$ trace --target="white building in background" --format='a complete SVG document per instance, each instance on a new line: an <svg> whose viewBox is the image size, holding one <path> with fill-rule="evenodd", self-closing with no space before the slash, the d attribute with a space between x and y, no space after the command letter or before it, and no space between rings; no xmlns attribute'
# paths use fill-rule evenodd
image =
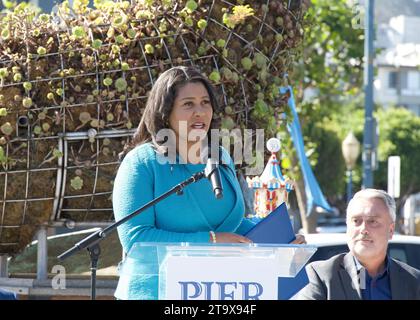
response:
<svg viewBox="0 0 420 320"><path fill-rule="evenodd" d="M383 24L378 26L377 31L377 38L375 47L382 50L377 54L375 63L377 68L377 74L374 85L375 89L374 96L375 102L386 107L398 105L405 107L420 116L420 28L420 17L398 16L390 19L389 24Z"/></svg>
<svg viewBox="0 0 420 320"><path fill-rule="evenodd" d="M390 19L388 24L379 25L376 32L377 37L375 47L382 50L376 57L375 63L377 68L377 73L374 84L375 89L374 96L375 102L385 107L394 106L404 106L420 117L420 17L404 16L398 16ZM402 214L404 220L403 227L405 233L415 235L420 235L420 193L409 196L405 203Z"/></svg>

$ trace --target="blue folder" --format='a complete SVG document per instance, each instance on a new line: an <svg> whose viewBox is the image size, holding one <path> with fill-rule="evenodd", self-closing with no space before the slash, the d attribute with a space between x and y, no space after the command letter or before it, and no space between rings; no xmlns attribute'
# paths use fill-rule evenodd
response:
<svg viewBox="0 0 420 320"><path fill-rule="evenodd" d="M305 267L303 267L293 278L289 277L278 277L278 300L288 300L291 298L310 282L306 272Z"/></svg>
<svg viewBox="0 0 420 320"><path fill-rule="evenodd" d="M273 211L265 218L259 222L250 230L244 235L250 239L255 243L287 244L291 242L296 239L287 209L286 205L284 202Z"/></svg>
<svg viewBox="0 0 420 320"><path fill-rule="evenodd" d="M296 239L295 235L285 203L283 203L279 206L265 218L259 222L249 231L244 235L256 243L287 244ZM278 300L287 300L294 296L298 292L309 282L305 269L306 268L302 268L295 277L291 278L285 277L278 277Z"/></svg>
<svg viewBox="0 0 420 320"><path fill-rule="evenodd" d="M17 300L17 296L14 292L10 292L2 289L0 287L0 300Z"/></svg>

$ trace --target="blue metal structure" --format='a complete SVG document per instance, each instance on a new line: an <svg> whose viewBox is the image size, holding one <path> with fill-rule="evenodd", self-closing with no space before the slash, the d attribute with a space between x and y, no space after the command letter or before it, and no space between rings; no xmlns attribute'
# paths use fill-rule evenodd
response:
<svg viewBox="0 0 420 320"><path fill-rule="evenodd" d="M365 72L364 76L365 98L365 120L363 144L363 152L362 156L363 162L363 176L362 189L373 187L373 165L374 139L374 126L375 120L373 116L373 71L374 48L373 44L374 38L374 0L367 0L366 20L365 39Z"/></svg>
<svg viewBox="0 0 420 320"><path fill-rule="evenodd" d="M293 115L293 120L287 127L293 141L300 163L305 185L305 192L307 199L307 210L306 215L309 216L312 212L313 207L316 206L320 207L329 212L332 212L332 209L324 196L316 178L309 163L309 161L305 153L303 138L295 103L292 86L280 87L280 93L283 94L289 93L290 97L288 100L288 105L290 108Z"/></svg>

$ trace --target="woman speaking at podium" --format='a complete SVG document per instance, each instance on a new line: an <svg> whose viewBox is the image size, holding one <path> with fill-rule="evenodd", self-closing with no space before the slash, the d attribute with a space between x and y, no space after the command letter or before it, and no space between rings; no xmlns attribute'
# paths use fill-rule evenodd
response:
<svg viewBox="0 0 420 320"><path fill-rule="evenodd" d="M179 66L170 69L161 74L151 89L142 118L131 142L123 149L123 159L114 182L113 197L113 206L116 222L205 168L206 164L202 159L203 152L209 144L213 113L218 107L215 92L210 82L196 68ZM244 199L236 176L233 162L226 150L219 147L220 161L228 165L218 167L223 188L223 198L216 199L208 179L203 179L186 187L181 195L172 195L118 227L118 233L125 254L137 242L248 243L252 241L243 236L254 224L244 218L245 212ZM140 279L133 276L128 282L120 283L115 296L121 299L158 299L158 276L144 276Z"/></svg>

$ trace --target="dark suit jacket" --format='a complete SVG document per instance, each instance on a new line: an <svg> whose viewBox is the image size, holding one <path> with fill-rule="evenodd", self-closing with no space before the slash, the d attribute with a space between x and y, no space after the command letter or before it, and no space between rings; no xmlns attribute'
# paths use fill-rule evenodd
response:
<svg viewBox="0 0 420 320"><path fill-rule="evenodd" d="M348 253L337 255L325 261L316 261L306 266L309 282L306 286L293 297L294 300L362 300L361 292L358 280L357 270L352 255ZM390 283L392 298L394 300L420 300L420 271L406 264L394 259L390 259Z"/></svg>

